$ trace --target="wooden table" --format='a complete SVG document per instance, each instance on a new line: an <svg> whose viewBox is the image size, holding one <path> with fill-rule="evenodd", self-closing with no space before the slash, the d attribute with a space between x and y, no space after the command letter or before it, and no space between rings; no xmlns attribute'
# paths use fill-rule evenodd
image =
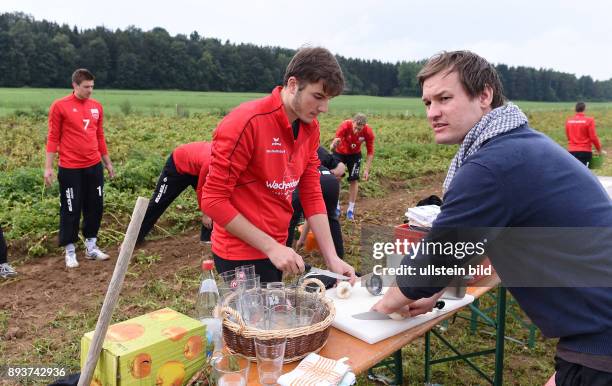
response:
<svg viewBox="0 0 612 386"><path fill-rule="evenodd" d="M375 344L369 344L361 340L332 327L326 344L319 354L330 359L339 359L345 357L349 358L348 363L356 375L366 371L399 350L404 346L422 336L441 322L453 316L468 305L444 314L420 325L388 338ZM478 282L478 286L468 288L467 292L477 298L498 285L500 281L496 274L482 279ZM256 362L251 363L248 385L259 385ZM293 370L300 361L284 365L283 374Z"/></svg>

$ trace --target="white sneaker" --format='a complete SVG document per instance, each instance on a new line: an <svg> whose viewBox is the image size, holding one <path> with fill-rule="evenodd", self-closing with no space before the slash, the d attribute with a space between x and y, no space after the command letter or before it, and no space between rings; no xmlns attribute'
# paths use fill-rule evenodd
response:
<svg viewBox="0 0 612 386"><path fill-rule="evenodd" d="M1 264L0 265L0 277L5 278L13 277L17 275L17 273L14 268L7 263L3 263Z"/></svg>
<svg viewBox="0 0 612 386"><path fill-rule="evenodd" d="M109 259L109 255L101 251L98 247L94 247L94 248L86 250L86 258L90 260L107 260Z"/></svg>
<svg viewBox="0 0 612 386"><path fill-rule="evenodd" d="M76 257L76 252L73 250L66 250L65 259L67 269L68 268L75 268L79 266L79 264Z"/></svg>

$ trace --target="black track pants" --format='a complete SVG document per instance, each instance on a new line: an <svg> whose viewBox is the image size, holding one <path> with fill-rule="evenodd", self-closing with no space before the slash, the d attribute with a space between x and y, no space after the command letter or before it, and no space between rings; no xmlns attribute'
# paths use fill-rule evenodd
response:
<svg viewBox="0 0 612 386"><path fill-rule="evenodd" d="M198 176L179 174L174 163L172 154L170 155L158 179L157 185L149 202L146 213L143 220L138 237L139 242L143 241L146 236L151 230L159 218L176 198L189 186L192 186L195 190L197 187Z"/></svg>
<svg viewBox="0 0 612 386"><path fill-rule="evenodd" d="M97 237L103 213L103 199L104 181L102 163L86 168L71 169L59 167L58 174L58 179L60 190L60 215L59 246L77 242L81 212L83 216L82 231L84 238Z"/></svg>
<svg viewBox="0 0 612 386"><path fill-rule="evenodd" d="M344 256L343 240L342 236L341 227L335 213L340 189L339 182L333 174L321 174L320 179L321 189L327 212L328 219L330 227L330 231L334 244L337 255L341 258ZM294 211L292 218L289 225L288 237L286 245L291 246L293 242L295 229L303 214L303 210L299 198L299 193L294 193L292 204Z"/></svg>
<svg viewBox="0 0 612 386"><path fill-rule="evenodd" d="M0 228L0 264L3 264L7 262L7 245L5 240L3 234L2 228Z"/></svg>

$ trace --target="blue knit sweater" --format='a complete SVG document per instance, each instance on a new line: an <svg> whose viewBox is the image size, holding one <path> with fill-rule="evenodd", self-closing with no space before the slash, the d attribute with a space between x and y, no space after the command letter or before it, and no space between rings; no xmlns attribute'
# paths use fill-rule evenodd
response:
<svg viewBox="0 0 612 386"><path fill-rule="evenodd" d="M496 248L494 240L487 246L486 252L504 284L506 277L514 286L518 277L527 270L533 275L555 275L561 285L557 287L514 287L508 288L525 312L547 337L560 337L559 345L573 351L612 356L612 274L608 286L604 287L599 279L598 288L588 287L588 278L576 277L577 273L551 266L549 257L567 257L569 248L570 259L578 259L600 268L607 276L612 268L612 202L604 189L593 174L565 150L547 137L525 125L510 132L497 136L486 143L459 168L445 195L440 215L434 223L431 234L440 229L474 227L547 227L597 227L591 243L548 243L528 242L518 251L508 248ZM397 280L403 295L413 300L434 295L441 287L415 287L413 278L398 275ZM453 261L435 256L417 255L416 259L404 258L404 265L421 265L430 264L451 266Z"/></svg>

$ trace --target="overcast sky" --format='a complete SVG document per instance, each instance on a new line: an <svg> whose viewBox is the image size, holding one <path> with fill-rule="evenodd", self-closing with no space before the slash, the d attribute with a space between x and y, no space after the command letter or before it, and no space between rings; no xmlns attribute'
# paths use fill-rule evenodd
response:
<svg viewBox="0 0 612 386"><path fill-rule="evenodd" d="M505 2L465 0L414 1L336 0L269 0L265 1L199 0L132 1L128 0L73 1L57 0L1 0L0 12L19 11L29 14L38 20L44 19L84 29L102 25L110 29L125 28L130 25L146 30L161 26L171 34L198 32L202 36L260 45L269 45L295 49L304 44L322 45L343 56L387 61L416 60L426 58L441 50L470 49L492 62L553 69L578 75L589 75L598 80L612 79L612 1L578 0L513 0Z"/></svg>

